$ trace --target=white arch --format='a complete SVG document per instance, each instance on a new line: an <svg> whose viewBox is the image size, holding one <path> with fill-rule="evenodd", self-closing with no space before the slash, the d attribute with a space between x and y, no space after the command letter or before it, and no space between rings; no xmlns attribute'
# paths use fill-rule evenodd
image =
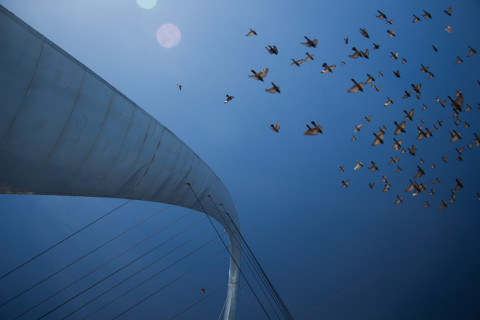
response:
<svg viewBox="0 0 480 320"><path fill-rule="evenodd" d="M204 212L219 222L228 232L232 254L224 319L235 319L241 256L239 238L239 220L232 198L223 183L209 167L186 145L169 130L129 99L85 66L0 5L0 96L0 193L21 193L90 196L132 199L168 203ZM218 211L211 199L220 204L230 216ZM191 184L205 210L203 210L186 182Z"/></svg>

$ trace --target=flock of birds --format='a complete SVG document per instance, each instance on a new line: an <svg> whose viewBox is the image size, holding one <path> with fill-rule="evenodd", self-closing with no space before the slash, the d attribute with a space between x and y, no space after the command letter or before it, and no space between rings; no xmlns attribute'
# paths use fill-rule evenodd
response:
<svg viewBox="0 0 480 320"><path fill-rule="evenodd" d="M428 191L428 183L415 181L425 176L426 165L424 160L420 157L416 171L405 191L415 196L422 193L427 192L431 195L435 194L435 190L431 187ZM464 98L461 90L457 90L453 99L449 94L447 97L452 108L454 123L457 127L462 121L460 116L473 108L469 105L464 106ZM416 127L418 140L428 139L433 137L435 131L440 130L444 123L443 119L439 119L430 127L426 127L424 117ZM362 82L351 78L353 85L346 91L351 94L365 91L368 85L380 93L380 85L376 85L376 78L367 72L367 79ZM393 135L400 136L407 132L407 124L414 121L416 111L412 107L409 111L403 110L405 115L403 121L393 121ZM416 157L418 148L413 144L409 147L404 146L402 139L393 138L393 151L401 154L408 153L411 157ZM456 200L457 192L463 188L463 182L461 178L455 178L455 184L451 190L450 199L446 200L442 199L438 210L447 208L448 202L452 203ZM422 83L411 83L410 87L404 91L403 99L410 99L414 97L418 100L422 100ZM473 133L473 140L466 145L455 148L457 155L456 161L463 161L465 147L472 150L473 145L480 146L480 138L477 133ZM376 146L384 144L388 126L384 125L373 133L374 138L371 145ZM310 121L304 134L312 136L324 133L323 127L314 121ZM369 49L362 50L352 47L352 52L348 57L352 59L370 59ZM268 67L259 71L251 70L249 77L258 81L264 82L269 72ZM306 51L306 56L301 59L291 59L291 65L298 67L305 62L314 60L315 56ZM300 44L312 49L316 48L319 40L305 36L305 41ZM424 9L421 18L414 13L412 23L417 23L423 19L430 20L433 16ZM451 130L449 143L454 143L463 140L461 133L455 130ZM428 65L421 64L419 71L428 75L427 79L433 79L435 75ZM331 73L337 68L335 64L330 65L325 62L322 66L321 73L326 74ZM398 155L390 158L389 164L397 166L396 173L403 171L399 164L400 159ZM400 58L399 53L390 51L390 59L401 61L401 64L406 64L408 60L404 57ZM362 124L355 125L354 133L359 133L363 126L372 120L372 114L366 117ZM383 192L389 191L392 185L391 181L383 174L381 181L384 182ZM389 20L386 14L378 10L377 18L385 21L387 25L393 25L393 20ZM272 81L272 87L264 90L274 95L281 92L280 87ZM269 45L264 48L272 55L278 55L279 51L276 45ZM280 122L270 124L271 130L276 133L280 133ZM379 166L372 160L371 165L366 168L372 172L379 171ZM448 101L437 96L435 100L444 109ZM365 39L370 39L370 35L365 28L359 28L360 33ZM471 57L478 52L473 48L468 46L467 58ZM394 38L397 34L395 30L386 29L389 38ZM363 163L356 159L355 171L365 167ZM387 97L384 108L394 104L393 98ZM341 180L341 186L346 189L349 185L350 179ZM394 204L403 203L403 196L397 195ZM255 30L251 29L245 36L249 37L258 35ZM453 33L452 26L444 25L445 32ZM393 71L395 78L401 78L401 73L399 69ZM224 103L230 102L235 97L227 94ZM443 11L448 16L452 16L452 7ZM372 50L380 50L380 44L373 43ZM455 64L463 63L463 59L458 55ZM464 120L463 128L468 129L471 125ZM447 155L443 155L441 161L447 164ZM431 183L436 186L441 181L437 178ZM370 189L375 188L375 182L369 182ZM424 203L424 208L431 207L428 200ZM427 104L422 104L421 111L427 110ZM437 47L432 45L433 52L439 53ZM347 36L344 40L345 46L350 42ZM433 169L437 166L433 161L429 169ZM379 70L378 77L384 77L383 73ZM340 166L340 172L345 172L344 166ZM357 137L353 134L351 141L355 141ZM478 200L480 200L480 193L476 193ZM341 61L341 66L345 65L345 61ZM177 84L181 90L181 85ZM477 82L480 87L480 81Z"/></svg>

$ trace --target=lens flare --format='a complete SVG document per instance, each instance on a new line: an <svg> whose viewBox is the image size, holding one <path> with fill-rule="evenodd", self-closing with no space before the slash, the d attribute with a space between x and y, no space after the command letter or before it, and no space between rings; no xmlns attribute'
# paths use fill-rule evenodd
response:
<svg viewBox="0 0 480 320"><path fill-rule="evenodd" d="M169 23L167 23L160 26L156 33L156 37L158 42L162 47L169 48L175 47L179 43L181 39L181 35L180 31L176 25Z"/></svg>
<svg viewBox="0 0 480 320"><path fill-rule="evenodd" d="M144 9L151 9L156 6L157 2L157 0L136 0L138 6Z"/></svg>

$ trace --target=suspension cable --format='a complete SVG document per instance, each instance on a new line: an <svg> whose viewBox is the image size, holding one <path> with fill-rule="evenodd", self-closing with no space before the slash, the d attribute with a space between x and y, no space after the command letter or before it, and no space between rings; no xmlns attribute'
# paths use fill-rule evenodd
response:
<svg viewBox="0 0 480 320"><path fill-rule="evenodd" d="M242 246L240 246L240 249L247 259L247 264L248 268L253 275L256 282L260 288L263 294L266 298L268 303L278 319L280 319L275 307L272 304L271 300L273 300L276 304L278 308L283 314L284 317L288 318L281 306L275 298L269 289L265 281L260 275L257 268L255 268L255 264L252 262L251 258ZM241 239L238 239L235 232L231 228L227 222L218 208L210 195L208 196L216 208L221 218L230 232L240 244L242 243ZM237 233L240 234L239 229L235 226ZM269 291L269 294L266 293L264 287ZM259 276L262 281L258 280Z"/></svg>
<svg viewBox="0 0 480 320"><path fill-rule="evenodd" d="M253 265L255 270L259 275L264 285L270 293L271 297L275 302L285 318L290 319L294 319L279 295L268 278L266 274L258 261L238 228L228 212L224 209L224 212L229 218L231 222L235 228L237 232L236 232L240 237L241 241L236 240L244 243L246 247L249 254L245 254L249 262ZM224 222L228 225L218 207L212 197L208 195ZM261 287L263 293L267 296L262 287ZM251 261L250 256L254 259L254 262ZM219 204L225 209L222 203ZM245 252L243 248L241 247L242 251ZM267 301L271 302L267 297ZM234 236L236 237L234 231ZM257 281L259 280L255 277ZM269 305L273 308L271 304Z"/></svg>
<svg viewBox="0 0 480 320"><path fill-rule="evenodd" d="M274 291L275 295L280 302L283 307L288 315L288 318L293 319L293 317L283 301L273 285L268 277L251 249L241 233L239 232L238 228L231 217L229 213L225 210L225 212L230 219L232 223L235 227L237 229L238 233L242 239L243 242L252 256L264 277L273 291Z"/></svg>
<svg viewBox="0 0 480 320"><path fill-rule="evenodd" d="M39 285L49 279L81 260L86 257L103 247L132 230L159 214L171 206L169 205L159 210L150 216L124 231L107 241L88 252L65 266L59 269L53 273L32 285L28 288L19 293L15 296L4 302L0 306L2 307Z"/></svg>
<svg viewBox="0 0 480 320"><path fill-rule="evenodd" d="M200 222L204 220L202 218L195 223L185 228L181 231L153 248L149 250L140 256L131 261L120 268L99 280L92 285L87 288L83 290L79 293L68 299L47 312L37 319L41 319L64 305L79 296L112 276L145 256L150 253L164 245L166 243L173 239L183 232L187 230Z"/></svg>
<svg viewBox="0 0 480 320"><path fill-rule="evenodd" d="M119 206L108 212L104 215L98 218L97 219L78 230L46 249L14 268L9 271L1 276L0 280L7 276L16 271L27 264L36 259L47 252L64 242L75 235L99 221L109 215L122 207L132 201L133 200L128 200Z"/></svg>
<svg viewBox="0 0 480 320"><path fill-rule="evenodd" d="M231 252L223 239L221 238L223 244L225 248L229 254L233 262L234 262L238 269L240 273L243 277L250 289L254 295L257 301L266 315L268 319L272 320L271 319L257 295L250 284L250 283L244 274L235 258L233 256ZM219 233L208 214L200 200L194 191L190 183L186 182L192 192L199 203L203 211L207 217L210 223L214 229L218 236L220 234Z"/></svg>
<svg viewBox="0 0 480 320"><path fill-rule="evenodd" d="M112 262L121 256L140 245L171 226L186 217L191 213L186 213L186 214L177 219L146 237L132 246L124 250L104 263L85 274L81 277L75 280L66 286L59 290L49 296L31 307L27 310L13 318L13 320L16 320L37 307L47 301L61 292L67 289L103 267L108 264Z"/></svg>
<svg viewBox="0 0 480 320"><path fill-rule="evenodd" d="M132 306L122 312L111 319L114 320L118 318L129 311L150 298L156 294L160 292L172 284L185 276L204 263L211 260L212 258L221 253L224 249L222 248L214 254L212 256L189 269L173 280L159 289L154 292L136 303ZM199 249L205 246L217 239L217 237L214 237L202 246L202 247L198 248Z"/></svg>
<svg viewBox="0 0 480 320"><path fill-rule="evenodd" d="M80 310L92 302L109 292L123 283L127 281L138 274L164 258L170 254L174 252L195 238L199 236L205 232L209 228L205 228L196 234L165 254L154 260L127 277L116 284L88 301L65 316L60 319L63 320ZM177 262L183 259L177 260ZM166 269L162 270L165 271Z"/></svg>
<svg viewBox="0 0 480 320"><path fill-rule="evenodd" d="M220 320L226 305L227 300L226 298L222 308L218 318L217 320Z"/></svg>

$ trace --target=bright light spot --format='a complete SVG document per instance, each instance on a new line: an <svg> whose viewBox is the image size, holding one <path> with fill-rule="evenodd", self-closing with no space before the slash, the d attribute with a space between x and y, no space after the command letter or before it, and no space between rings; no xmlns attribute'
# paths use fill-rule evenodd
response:
<svg viewBox="0 0 480 320"><path fill-rule="evenodd" d="M139 6L144 9L151 9L156 6L157 2L157 0L136 0L136 1L138 5Z"/></svg>
<svg viewBox="0 0 480 320"><path fill-rule="evenodd" d="M157 31L156 35L158 43L163 47L167 48L171 48L175 46L179 43L181 39L181 35L180 31L176 25L169 23L165 24L163 24Z"/></svg>

